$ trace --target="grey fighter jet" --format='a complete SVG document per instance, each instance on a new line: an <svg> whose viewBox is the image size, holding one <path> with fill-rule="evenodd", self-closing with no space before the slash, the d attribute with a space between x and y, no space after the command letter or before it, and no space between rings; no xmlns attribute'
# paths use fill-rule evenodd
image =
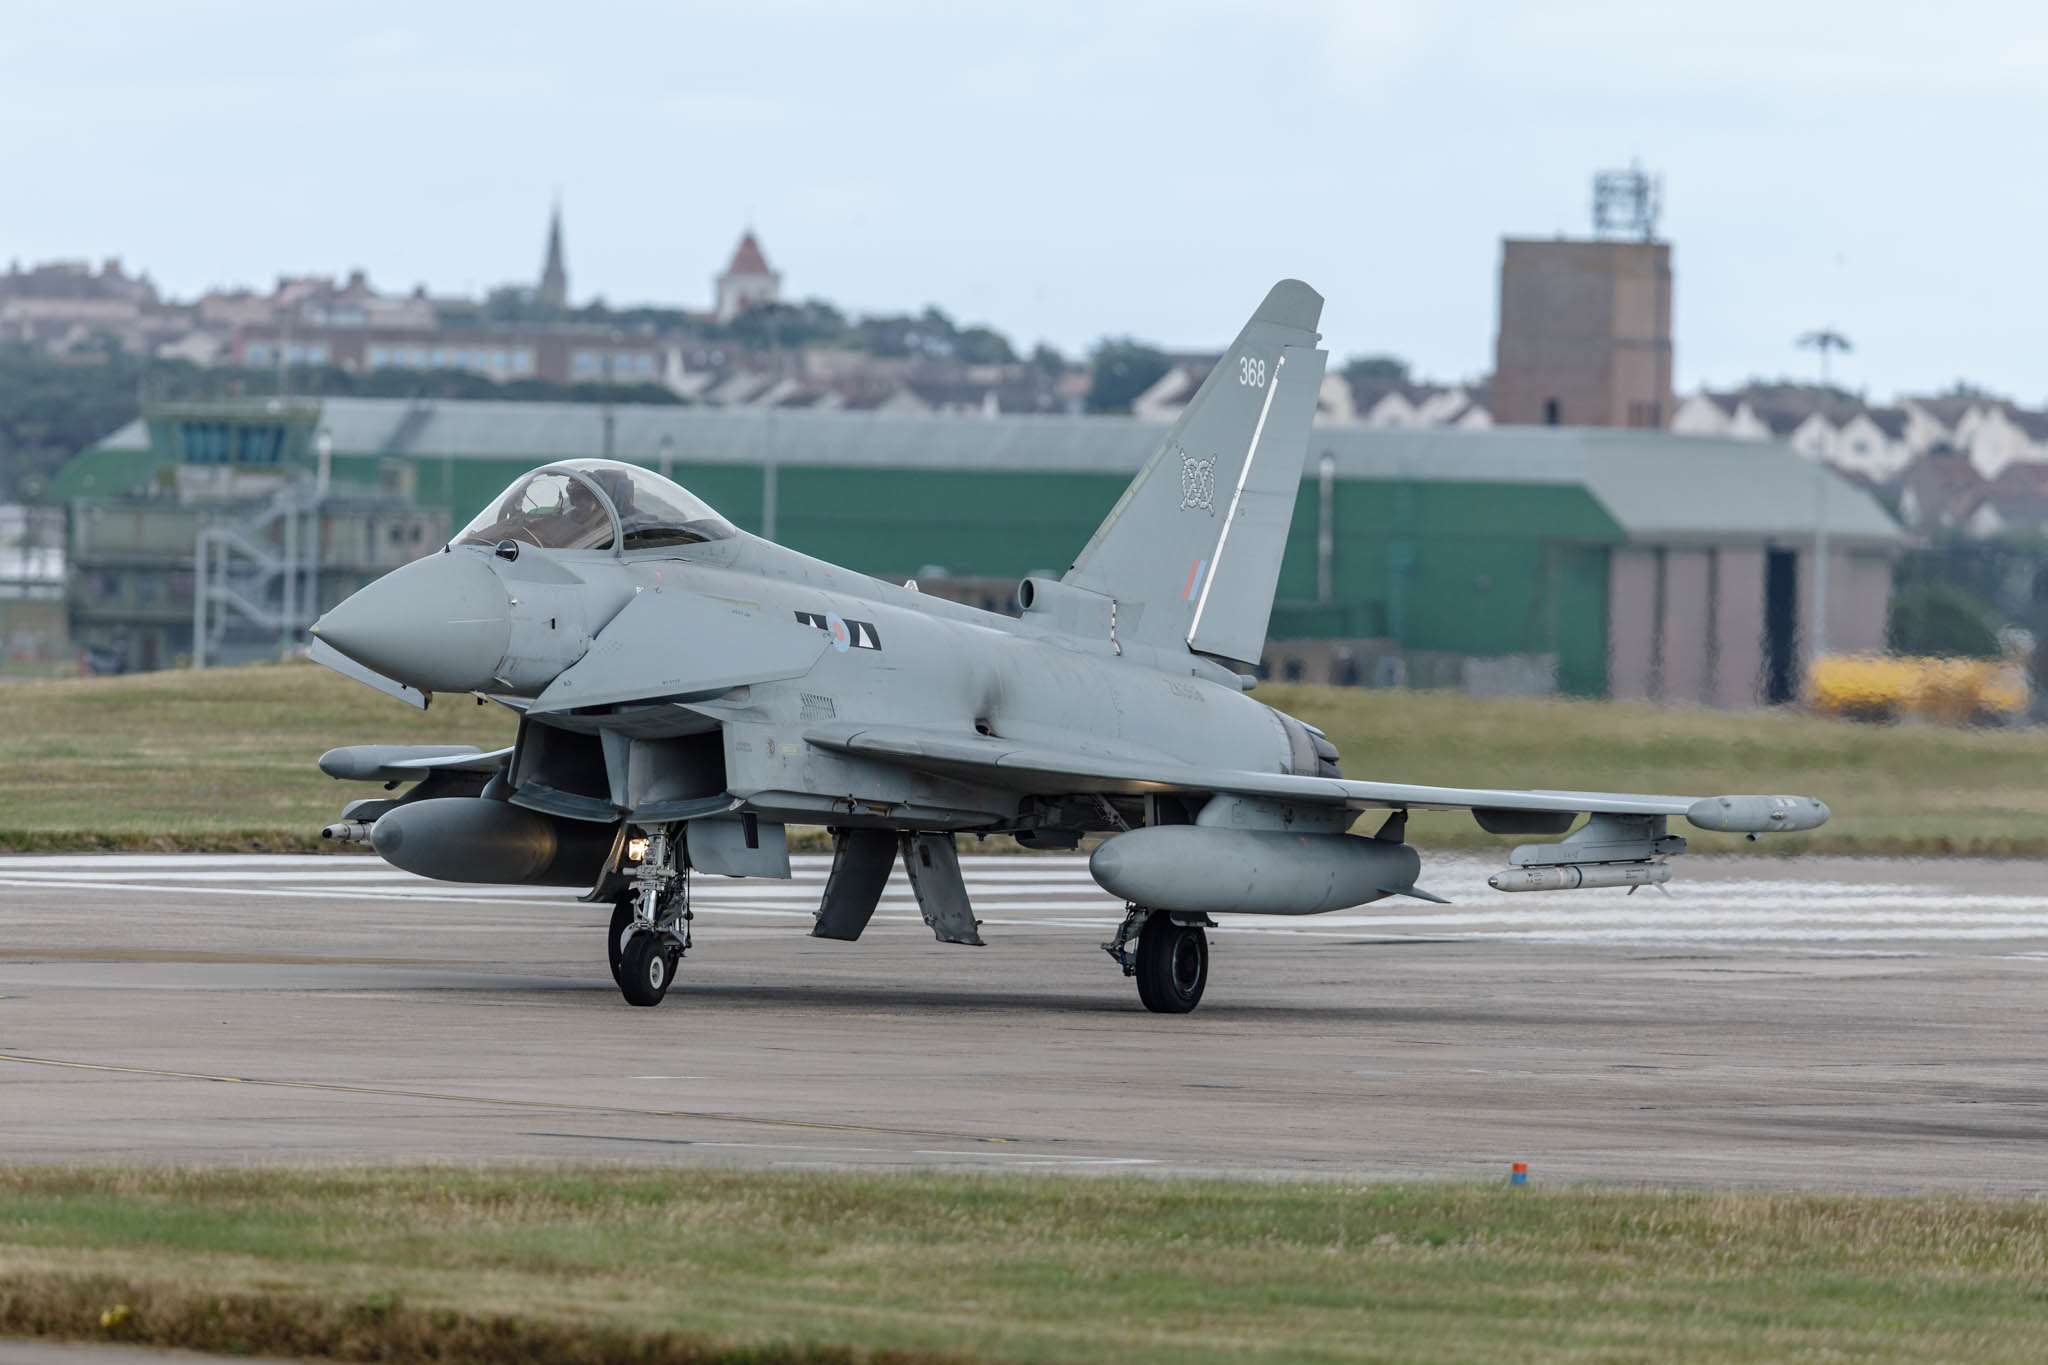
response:
<svg viewBox="0 0 2048 1365"><path fill-rule="evenodd" d="M1088 862L1094 878L1129 908L1107 950L1153 1012L1189 1012L1205 993L1212 913L1310 915L1423 892L1405 827L1408 810L1467 810L1491 833L1566 838L1517 846L1491 884L1506 892L1662 883L1683 843L1667 822L1754 833L1811 829L1828 818L1825 805L1804 796L1709 797L1451 788L1342 777L1335 747L1316 728L1253 699L1247 661L1259 659L1327 354L1317 347L1321 296L1294 280L1277 283L1064 576L1024 579L1016 618L971 609L822 562L740 531L668 478L619 462L578 459L534 470L494 501L446 547L367 586L314 624L314 657L419 706L436 693L476 693L520 712L516 743L496 753L446 747L360 746L329 751L320 766L334 777L414 786L394 797L353 802L327 835L367 841L393 865L442 880L576 886L614 908L607 939L610 965L628 1003L658 1004L691 940L689 873L788 878L787 824L826 826L835 852L812 934L847 942L861 937L899 855L925 919L942 943L981 944L956 852L956 834L1006 832L1031 849L1063 849L1105 835ZM1371 835L1348 832L1366 810L1390 812Z"/></svg>

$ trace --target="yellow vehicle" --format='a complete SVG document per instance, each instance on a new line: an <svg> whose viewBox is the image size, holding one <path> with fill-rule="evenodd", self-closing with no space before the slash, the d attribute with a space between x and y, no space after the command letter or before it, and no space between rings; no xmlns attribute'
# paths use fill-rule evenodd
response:
<svg viewBox="0 0 2048 1365"><path fill-rule="evenodd" d="M1807 702L1815 713L1869 721L1919 720L1952 725L2006 724L2020 719L2027 711L2030 693L2020 665L2004 660L1866 655L1833 655L1819 659L1810 673Z"/></svg>

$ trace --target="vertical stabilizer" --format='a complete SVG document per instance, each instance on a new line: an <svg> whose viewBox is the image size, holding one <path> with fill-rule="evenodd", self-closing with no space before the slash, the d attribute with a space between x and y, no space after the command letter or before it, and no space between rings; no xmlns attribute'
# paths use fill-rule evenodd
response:
<svg viewBox="0 0 2048 1365"><path fill-rule="evenodd" d="M1062 581L1117 600L1119 638L1248 662L1260 658L1327 354L1316 347L1322 297L1298 280L1276 284L1070 568Z"/></svg>

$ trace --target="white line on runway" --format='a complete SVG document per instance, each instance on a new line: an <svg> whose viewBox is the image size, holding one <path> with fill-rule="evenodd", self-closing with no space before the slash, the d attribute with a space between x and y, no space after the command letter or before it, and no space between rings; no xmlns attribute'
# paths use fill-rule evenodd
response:
<svg viewBox="0 0 2048 1365"><path fill-rule="evenodd" d="M1660 944L1706 947L1761 942L1822 944L1908 940L2048 939L2048 896L1957 892L1930 881L1803 881L1783 876L1683 884L1671 894L1630 898L1608 891L1504 899L1482 885L1490 861L1455 856L1441 861L1426 882L1462 901L1449 909L1428 909L1405 902L1305 919L1226 916L1224 933L1346 937L1369 933L1635 948ZM309 855L54 855L0 858L0 886L26 890L100 890L130 895L225 896L426 906L489 906L504 911L559 911L583 920L606 913L566 888L443 884L412 876L371 857ZM989 927L1097 932L1115 924L1123 906L1095 887L1082 858L963 857L969 890ZM792 860L793 882L700 879L692 903L713 919L809 920L818 901L830 857L801 854ZM890 883L876 917L879 923L919 924L914 898L900 878ZM404 920L393 916L387 926L411 932L473 932L474 924ZM530 932L586 932L580 924L532 924ZM1921 864L1900 863L1897 871L1926 871Z"/></svg>

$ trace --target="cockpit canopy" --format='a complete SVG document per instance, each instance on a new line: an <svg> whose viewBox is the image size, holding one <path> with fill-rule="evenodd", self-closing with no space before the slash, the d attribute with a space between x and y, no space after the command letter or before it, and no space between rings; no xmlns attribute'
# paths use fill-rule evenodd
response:
<svg viewBox="0 0 2048 1365"><path fill-rule="evenodd" d="M671 480L644 468L616 461L589 459L551 464L522 477L471 521L454 539L457 544L495 545L507 540L541 549L632 551L707 542L732 537L738 532L709 506Z"/></svg>

